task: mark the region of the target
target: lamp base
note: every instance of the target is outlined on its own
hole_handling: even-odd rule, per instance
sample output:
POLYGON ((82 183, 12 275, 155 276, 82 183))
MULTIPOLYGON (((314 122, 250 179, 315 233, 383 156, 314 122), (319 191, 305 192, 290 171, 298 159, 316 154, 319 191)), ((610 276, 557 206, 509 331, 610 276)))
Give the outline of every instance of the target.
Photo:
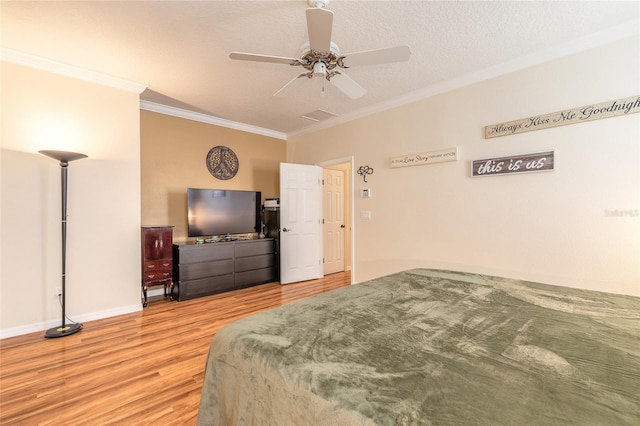
POLYGON ((45 338, 52 338, 63 337, 68 335, 73 334, 81 330, 84 326, 80 323, 76 323, 68 325, 64 327, 57 327, 48 329, 45 333, 45 338))

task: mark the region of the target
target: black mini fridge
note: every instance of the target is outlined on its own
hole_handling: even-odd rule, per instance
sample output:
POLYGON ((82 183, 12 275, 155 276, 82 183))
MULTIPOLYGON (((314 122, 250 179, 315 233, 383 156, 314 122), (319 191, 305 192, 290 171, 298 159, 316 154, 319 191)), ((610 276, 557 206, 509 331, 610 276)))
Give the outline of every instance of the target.
POLYGON ((277 200, 275 203, 271 202, 269 203, 270 200, 266 200, 265 205, 262 206, 262 213, 263 235, 267 238, 275 238, 275 278, 278 282, 280 278, 280 262, 279 247, 280 225, 279 204, 278 206, 277 200))

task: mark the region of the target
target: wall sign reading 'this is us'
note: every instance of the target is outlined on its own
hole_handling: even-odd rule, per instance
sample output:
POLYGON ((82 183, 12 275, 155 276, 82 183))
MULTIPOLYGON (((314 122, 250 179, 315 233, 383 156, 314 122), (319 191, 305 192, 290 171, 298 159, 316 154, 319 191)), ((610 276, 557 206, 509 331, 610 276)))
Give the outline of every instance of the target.
POLYGON ((522 155, 479 160, 475 160, 471 162, 472 168, 471 173, 473 177, 482 176, 500 175, 518 173, 522 173, 546 171, 552 171, 554 168, 554 151, 522 155))
POLYGON ((586 106, 581 107, 538 116, 534 116, 523 119, 491 125, 485 127, 485 139, 543 129, 613 117, 623 115, 640 112, 640 96, 634 96, 586 106))

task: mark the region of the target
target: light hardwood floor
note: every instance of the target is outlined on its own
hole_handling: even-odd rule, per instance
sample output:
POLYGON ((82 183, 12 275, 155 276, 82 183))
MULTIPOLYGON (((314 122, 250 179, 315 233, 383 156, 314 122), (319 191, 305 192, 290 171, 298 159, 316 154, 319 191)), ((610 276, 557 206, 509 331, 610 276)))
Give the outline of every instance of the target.
POLYGON ((46 340, 42 332, 0 340, 0 424, 5 425, 194 425, 196 420, 206 356, 211 339, 222 326, 237 319, 314 295, 349 285, 351 275, 346 272, 327 276, 323 279, 285 285, 273 283, 183 302, 153 301, 141 312, 84 323, 84 329, 74 335, 46 340))

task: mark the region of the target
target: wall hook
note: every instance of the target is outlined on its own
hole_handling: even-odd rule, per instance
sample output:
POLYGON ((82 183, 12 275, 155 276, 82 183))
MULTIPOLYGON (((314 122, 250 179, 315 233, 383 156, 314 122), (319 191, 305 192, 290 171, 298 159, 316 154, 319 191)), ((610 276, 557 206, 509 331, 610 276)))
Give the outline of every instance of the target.
POLYGON ((364 182, 367 183, 367 178, 366 180, 367 175, 372 174, 374 173, 374 169, 368 166, 361 166, 357 171, 358 174, 362 176, 363 176, 364 182))

